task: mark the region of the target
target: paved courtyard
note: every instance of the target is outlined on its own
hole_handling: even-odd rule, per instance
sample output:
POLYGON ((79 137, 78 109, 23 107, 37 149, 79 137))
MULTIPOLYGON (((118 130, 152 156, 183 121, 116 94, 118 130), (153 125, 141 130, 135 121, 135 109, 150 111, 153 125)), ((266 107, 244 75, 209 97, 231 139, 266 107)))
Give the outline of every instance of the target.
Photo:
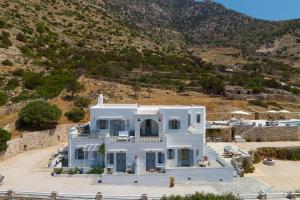
POLYGON ((152 187, 128 185, 110 185, 98 184, 99 177, 96 175, 89 176, 81 175, 57 177, 53 177, 50 175, 51 169, 47 168, 48 158, 56 151, 63 146, 59 145, 38 150, 29 151, 18 155, 4 161, 0 162, 0 173, 6 177, 3 184, 0 186, 0 190, 6 190, 11 189, 21 191, 52 192, 50 191, 78 194, 83 194, 101 192, 105 195, 140 195, 145 193, 151 196, 160 196, 174 194, 182 194, 193 193, 196 191, 202 192, 222 193, 226 193, 230 192, 243 194, 248 193, 256 193, 261 190, 266 190, 269 186, 251 177, 241 178, 236 178, 234 183, 178 183, 174 188, 162 187, 152 187))

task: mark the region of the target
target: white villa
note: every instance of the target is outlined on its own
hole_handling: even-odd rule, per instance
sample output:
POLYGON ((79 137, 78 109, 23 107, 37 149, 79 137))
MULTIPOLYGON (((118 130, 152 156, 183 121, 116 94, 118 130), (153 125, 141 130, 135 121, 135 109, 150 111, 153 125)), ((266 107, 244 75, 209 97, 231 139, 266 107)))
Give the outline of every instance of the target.
POLYGON ((107 183, 132 181, 137 182, 147 181, 151 177, 155 176, 160 178, 155 181, 166 180, 171 176, 181 180, 232 181, 233 175, 233 168, 215 153, 213 150, 206 146, 205 137, 205 107, 201 106, 171 106, 127 104, 104 104, 102 94, 98 99, 98 104, 90 108, 90 121, 88 125, 69 129, 68 134, 68 165, 71 169, 76 167, 86 169, 100 166, 106 168, 103 177, 103 181, 107 183), (118 176, 118 179, 111 179, 112 176, 118 176))

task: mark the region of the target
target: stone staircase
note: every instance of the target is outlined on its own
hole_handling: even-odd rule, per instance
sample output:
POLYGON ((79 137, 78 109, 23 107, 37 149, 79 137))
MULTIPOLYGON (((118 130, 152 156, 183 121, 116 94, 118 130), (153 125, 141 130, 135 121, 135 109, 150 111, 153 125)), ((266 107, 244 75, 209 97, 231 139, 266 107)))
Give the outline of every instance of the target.
POLYGON ((243 138, 243 137, 239 135, 235 135, 235 142, 238 143, 242 143, 246 142, 245 138, 243 138))

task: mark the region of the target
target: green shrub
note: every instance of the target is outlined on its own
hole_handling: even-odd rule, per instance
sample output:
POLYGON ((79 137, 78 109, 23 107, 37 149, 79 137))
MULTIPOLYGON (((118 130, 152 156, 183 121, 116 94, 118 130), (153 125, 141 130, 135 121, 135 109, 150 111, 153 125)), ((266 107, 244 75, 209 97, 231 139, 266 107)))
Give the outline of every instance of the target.
POLYGON ((104 172, 104 168, 100 167, 95 167, 97 168, 94 168, 88 171, 87 174, 102 174, 104 172))
POLYGON ((50 128, 57 124, 57 122, 61 116, 62 112, 61 111, 56 105, 52 105, 47 102, 43 101, 35 101, 28 103, 25 107, 21 109, 18 120, 21 126, 23 126, 33 128, 42 128, 40 129, 50 128))
POLYGON ((6 104, 8 97, 6 93, 2 91, 0 91, 0 106, 2 106, 6 104))
POLYGON ((23 91, 17 96, 11 98, 11 101, 15 103, 18 103, 22 101, 30 99, 29 92, 25 90, 26 91, 23 91))
POLYGON ((13 66, 13 62, 11 61, 12 60, 6 59, 0 63, 3 65, 6 66, 13 66))
POLYGON ((82 108, 80 109, 86 108, 90 105, 91 101, 88 97, 79 97, 79 98, 75 100, 74 105, 77 107, 82 108))
POLYGON ((7 142, 8 141, 11 139, 11 133, 10 133, 7 131, 1 128, 0 129, 0 152, 5 151, 7 148, 8 147, 7 142))
POLYGON ((70 169, 68 170, 68 174, 71 175, 77 174, 79 171, 80 170, 76 167, 77 168, 70 169))
POLYGON ((11 79, 10 79, 7 84, 5 88, 3 89, 8 90, 13 90, 20 85, 19 80, 15 78, 11 79))
POLYGON ((43 83, 42 80, 42 78, 40 74, 32 72, 25 72, 23 76, 23 84, 25 88, 26 86, 26 88, 31 90, 34 89, 39 86, 43 83))
POLYGON ((251 165, 249 161, 246 159, 244 159, 242 164, 243 170, 244 168, 244 173, 253 173, 255 169, 253 165, 251 165))
POLYGON ((16 38, 17 40, 22 42, 26 42, 27 38, 26 37, 23 33, 19 32, 16 36, 16 38))
POLYGON ((10 47, 11 45, 12 47, 12 43, 9 38, 10 36, 9 32, 3 31, 2 32, 0 36, 0 48, 6 48, 6 49, 10 47))
POLYGON ((13 75, 21 77, 24 75, 25 71, 24 69, 20 68, 17 69, 12 72, 13 75))
POLYGON ((236 196, 232 195, 234 194, 229 194, 219 195, 208 193, 207 194, 201 193, 196 192, 195 194, 182 196, 178 195, 174 195, 167 197, 165 196, 160 199, 163 200, 242 200, 236 196))
POLYGON ((54 168, 54 173, 57 174, 61 174, 63 171, 63 169, 61 168, 54 168))
POLYGON ((254 153, 254 158, 253 163, 257 164, 258 163, 262 160, 261 159, 259 152, 258 154, 256 150, 254 153))
POLYGON ((65 116, 70 120, 74 122, 78 122, 84 118, 85 116, 85 112, 81 109, 76 107, 71 110, 65 113, 65 116))
POLYGON ((6 26, 6 22, 1 19, 0 20, 0 29, 7 27, 6 26))

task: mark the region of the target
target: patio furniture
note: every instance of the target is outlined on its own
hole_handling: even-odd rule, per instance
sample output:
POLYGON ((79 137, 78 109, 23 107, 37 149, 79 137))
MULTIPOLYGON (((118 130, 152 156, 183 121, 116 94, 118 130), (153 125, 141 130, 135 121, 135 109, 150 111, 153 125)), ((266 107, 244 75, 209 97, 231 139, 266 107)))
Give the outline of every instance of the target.
POLYGON ((111 167, 107 167, 107 172, 105 173, 109 174, 113 174, 113 168, 111 167))

